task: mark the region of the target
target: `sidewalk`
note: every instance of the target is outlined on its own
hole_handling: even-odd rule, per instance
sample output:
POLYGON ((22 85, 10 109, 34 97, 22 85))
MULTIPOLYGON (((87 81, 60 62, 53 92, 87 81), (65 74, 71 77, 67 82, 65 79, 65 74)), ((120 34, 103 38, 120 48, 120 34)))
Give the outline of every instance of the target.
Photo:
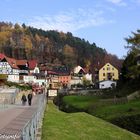
MULTIPOLYGON (((20 105, 15 105, 15 107, 11 108, 1 111, 0 112, 0 140, 5 140, 7 139, 3 139, 2 135, 7 135, 11 136, 16 135, 18 136, 17 140, 18 139, 20 139, 19 136, 21 135, 22 130, 25 125, 31 118, 35 111, 37 110, 38 100, 40 97, 40 95, 37 95, 33 97, 33 101, 32 106, 27 106, 29 105, 24 106, 20 105)), ((12 138, 9 139, 12 140, 12 138)))

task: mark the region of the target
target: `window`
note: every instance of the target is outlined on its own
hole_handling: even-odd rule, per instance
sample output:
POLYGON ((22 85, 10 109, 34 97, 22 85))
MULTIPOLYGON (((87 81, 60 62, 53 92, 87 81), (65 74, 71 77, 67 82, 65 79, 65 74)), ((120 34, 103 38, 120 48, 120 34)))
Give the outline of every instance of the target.
POLYGON ((105 68, 102 69, 105 70, 105 68))
POLYGON ((105 76, 105 73, 103 73, 103 76, 105 76))
POLYGON ((110 70, 110 67, 107 67, 107 70, 110 70))

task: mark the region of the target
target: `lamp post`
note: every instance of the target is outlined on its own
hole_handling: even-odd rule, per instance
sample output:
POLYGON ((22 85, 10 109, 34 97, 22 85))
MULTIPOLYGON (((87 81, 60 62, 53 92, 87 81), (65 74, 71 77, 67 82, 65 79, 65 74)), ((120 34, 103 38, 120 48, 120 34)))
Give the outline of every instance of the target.
POLYGON ((47 87, 47 83, 46 78, 48 73, 46 69, 45 72, 45 94, 47 101, 48 104, 48 94, 47 87))
POLYGON ((46 69, 45 72, 45 86, 46 84, 46 77, 48 72, 47 71, 46 69))

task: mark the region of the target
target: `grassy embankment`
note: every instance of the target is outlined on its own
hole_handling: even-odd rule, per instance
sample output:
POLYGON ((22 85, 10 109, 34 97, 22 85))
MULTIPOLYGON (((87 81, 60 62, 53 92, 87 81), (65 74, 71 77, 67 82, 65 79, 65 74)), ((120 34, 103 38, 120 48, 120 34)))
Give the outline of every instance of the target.
POLYGON ((110 122, 121 127, 138 134, 140 135, 140 100, 136 99, 138 100, 131 101, 123 104, 114 104, 116 105, 110 104, 103 104, 102 106, 102 102, 100 102, 98 98, 93 96, 89 97, 83 96, 65 96, 62 100, 62 107, 61 105, 62 110, 68 110, 67 112, 85 111, 94 116, 101 118, 110 122))
POLYGON ((66 113, 58 110, 56 106, 51 102, 50 101, 46 109, 46 111, 44 117, 43 125, 42 130, 42 140, 88 140, 139 140, 140 138, 140 137, 130 132, 113 125, 100 119, 90 115, 86 113, 66 113))
POLYGON ((91 96, 65 96, 63 99, 63 101, 67 106, 74 107, 74 108, 89 111, 89 113, 107 120, 110 120, 117 117, 124 116, 128 116, 138 114, 140 114, 140 102, 139 100, 131 101, 127 103, 123 104, 111 105, 101 105, 101 103, 99 103, 99 99, 97 97, 91 96))

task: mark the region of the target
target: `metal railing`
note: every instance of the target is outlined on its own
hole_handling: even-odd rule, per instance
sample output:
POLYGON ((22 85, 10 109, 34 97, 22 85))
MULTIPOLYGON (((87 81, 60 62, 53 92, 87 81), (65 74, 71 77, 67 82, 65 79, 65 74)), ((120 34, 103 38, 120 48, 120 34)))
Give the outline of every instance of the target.
POLYGON ((36 112, 34 113, 31 119, 27 122, 22 131, 22 140, 36 140, 37 137, 36 137, 38 130, 40 122, 42 119, 44 114, 46 103, 46 98, 45 94, 42 94, 39 100, 39 101, 36 112))

